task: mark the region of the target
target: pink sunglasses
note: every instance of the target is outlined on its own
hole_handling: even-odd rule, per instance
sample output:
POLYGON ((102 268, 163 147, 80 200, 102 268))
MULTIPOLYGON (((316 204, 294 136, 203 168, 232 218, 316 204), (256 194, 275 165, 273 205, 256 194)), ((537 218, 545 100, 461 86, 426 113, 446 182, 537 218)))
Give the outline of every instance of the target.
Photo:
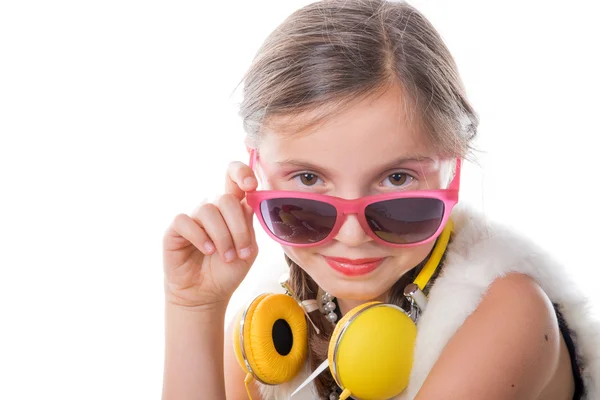
MULTIPOLYGON (((448 189, 408 191, 380 194, 350 200, 332 196, 297 191, 253 191, 246 194, 247 201, 265 230, 270 237, 281 244, 299 247, 317 246, 333 239, 339 231, 347 215, 356 214, 363 230, 377 242, 395 247, 408 247, 427 243, 437 238, 442 231, 454 206, 458 201, 461 161, 457 158, 455 175, 448 189)), ((251 149, 250 166, 253 170, 257 159, 256 152, 251 149)))

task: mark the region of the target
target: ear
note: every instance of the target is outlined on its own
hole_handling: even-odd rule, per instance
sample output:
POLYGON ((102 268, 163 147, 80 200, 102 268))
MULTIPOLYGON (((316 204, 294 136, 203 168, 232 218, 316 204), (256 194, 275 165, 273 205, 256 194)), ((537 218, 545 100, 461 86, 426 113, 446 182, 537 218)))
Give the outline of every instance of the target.
POLYGON ((263 186, 264 177, 263 172, 260 166, 257 162, 258 154, 256 148, 252 147, 248 142, 248 138, 246 138, 245 143, 247 152, 249 156, 249 159, 248 163, 249 167, 253 170, 256 177, 259 183, 259 188, 263 186))
POLYGON ((266 184, 266 179, 264 175, 264 172, 260 166, 261 165, 255 165, 254 172, 259 184, 258 185, 257 190, 266 190, 270 187, 266 184))
POLYGON ((456 158, 452 158, 448 158, 443 160, 443 165, 441 168, 441 178, 442 188, 449 189, 457 171, 457 162, 456 158))
POLYGON ((244 140, 244 144, 248 153, 250 154, 250 152, 254 147, 252 141, 248 135, 246 135, 244 140))
POLYGON ((247 135, 244 141, 246 149, 247 152, 249 156, 249 160, 248 164, 253 171, 257 166, 256 164, 257 157, 256 146, 253 145, 251 140, 250 139, 247 135))

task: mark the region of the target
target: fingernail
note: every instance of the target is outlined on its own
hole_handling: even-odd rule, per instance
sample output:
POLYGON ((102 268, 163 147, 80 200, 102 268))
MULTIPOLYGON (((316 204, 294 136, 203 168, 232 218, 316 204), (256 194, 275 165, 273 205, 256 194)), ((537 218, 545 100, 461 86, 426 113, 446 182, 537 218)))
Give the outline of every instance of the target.
POLYGON ((230 262, 234 260, 236 258, 236 254, 234 250, 233 249, 229 249, 224 255, 225 260, 226 262, 230 262))
POLYGON ((248 186, 252 186, 257 185, 257 182, 255 178, 253 177, 248 177, 243 180, 244 184, 248 186))
POLYGON ((252 249, 249 247, 243 249, 239 251, 240 258, 244 259, 248 258, 251 254, 252 253, 252 249))
POLYGON ((214 245, 210 242, 208 241, 204 243, 204 247, 207 252, 212 253, 215 249, 214 245))

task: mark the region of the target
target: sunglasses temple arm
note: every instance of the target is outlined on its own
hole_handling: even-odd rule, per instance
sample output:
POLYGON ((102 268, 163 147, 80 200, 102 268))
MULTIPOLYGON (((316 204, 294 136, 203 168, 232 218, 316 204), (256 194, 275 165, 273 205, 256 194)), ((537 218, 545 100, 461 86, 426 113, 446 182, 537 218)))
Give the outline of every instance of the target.
POLYGON ((459 158, 457 158, 456 165, 455 174, 449 189, 458 191, 460 187, 461 169, 462 164, 462 160, 459 158))
POLYGON ((248 151, 250 156, 249 163, 249 167, 253 170, 256 163, 257 155, 257 154, 256 150, 249 147, 246 147, 247 151, 248 151))

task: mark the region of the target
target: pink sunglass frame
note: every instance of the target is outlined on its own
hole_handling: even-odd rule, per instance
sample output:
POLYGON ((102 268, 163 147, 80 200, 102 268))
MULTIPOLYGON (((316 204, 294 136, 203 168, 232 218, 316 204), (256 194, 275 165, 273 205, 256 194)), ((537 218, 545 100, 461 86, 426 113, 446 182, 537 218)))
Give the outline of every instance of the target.
MULTIPOLYGON (((286 246, 301 247, 312 247, 321 245, 333 239, 337 234, 345 221, 347 216, 352 214, 356 215, 363 231, 377 242, 392 247, 403 248, 416 246, 433 241, 440 235, 445 226, 454 207, 458 201, 460 185, 461 165, 461 159, 457 157, 455 175, 448 189, 440 189, 418 190, 372 195, 350 200, 328 195, 296 191, 285 191, 263 190, 247 192, 246 196, 247 204, 253 209, 254 213, 267 234, 275 241, 286 246), (441 200, 444 204, 444 213, 440 225, 435 233, 422 241, 405 244, 397 244, 385 241, 377 236, 370 227, 366 219, 365 212, 366 207, 374 203, 389 200, 405 198, 431 198, 441 200), (325 238, 318 242, 302 244, 287 242, 273 234, 264 220, 260 207, 261 201, 280 198, 290 198, 314 200, 329 204, 336 209, 336 220, 330 232, 325 238)), ((255 150, 250 150, 250 167, 253 171, 258 158, 255 150)))

